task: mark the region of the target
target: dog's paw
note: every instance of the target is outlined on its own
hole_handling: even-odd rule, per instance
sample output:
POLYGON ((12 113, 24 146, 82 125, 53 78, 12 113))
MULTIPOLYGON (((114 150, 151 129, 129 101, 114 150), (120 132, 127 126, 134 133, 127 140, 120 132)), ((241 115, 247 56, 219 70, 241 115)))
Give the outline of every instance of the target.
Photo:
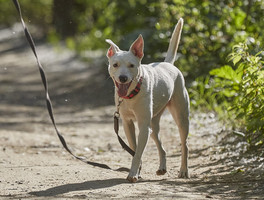
POLYGON ((178 177, 179 178, 190 178, 188 170, 180 170, 178 177))
POLYGON ((139 179, 139 177, 137 176, 128 176, 127 179, 129 182, 134 183, 138 181, 139 179))
POLYGON ((163 175, 167 172, 166 169, 160 169, 156 171, 156 174, 159 175, 163 175))

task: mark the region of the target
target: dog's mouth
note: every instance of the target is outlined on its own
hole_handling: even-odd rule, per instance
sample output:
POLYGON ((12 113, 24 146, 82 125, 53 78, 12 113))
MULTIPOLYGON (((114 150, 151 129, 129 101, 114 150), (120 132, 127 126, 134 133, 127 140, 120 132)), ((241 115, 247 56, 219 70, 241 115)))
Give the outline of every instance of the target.
POLYGON ((119 83, 116 81, 115 80, 115 84, 118 90, 117 91, 118 95, 120 96, 118 97, 125 97, 127 95, 128 91, 129 88, 132 82, 132 81, 128 83, 119 83))

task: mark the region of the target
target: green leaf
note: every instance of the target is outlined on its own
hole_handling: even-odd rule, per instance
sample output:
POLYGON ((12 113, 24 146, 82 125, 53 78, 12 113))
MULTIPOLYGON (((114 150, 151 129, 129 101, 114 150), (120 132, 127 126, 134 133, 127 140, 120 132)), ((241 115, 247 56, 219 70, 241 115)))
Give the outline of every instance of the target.
POLYGON ((234 57, 233 60, 233 64, 235 65, 240 61, 242 57, 239 55, 238 55, 234 57))
POLYGON ((227 65, 224 66, 220 68, 214 69, 210 71, 210 75, 212 75, 222 78, 235 81, 236 73, 232 68, 231 66, 227 65))
POLYGON ((76 46, 75 42, 74 42, 73 38, 70 38, 70 37, 66 39, 66 44, 69 49, 74 50, 76 46))
POLYGON ((158 21, 155 25, 155 28, 158 30, 162 29, 161 28, 160 23, 158 21))
POLYGON ((264 51, 261 51, 259 52, 254 56, 257 56, 263 53, 264 51))

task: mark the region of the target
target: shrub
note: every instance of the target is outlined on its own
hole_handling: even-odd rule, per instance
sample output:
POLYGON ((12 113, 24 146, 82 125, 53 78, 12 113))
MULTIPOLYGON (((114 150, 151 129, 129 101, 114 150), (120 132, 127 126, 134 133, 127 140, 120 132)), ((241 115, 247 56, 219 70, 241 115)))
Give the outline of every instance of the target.
POLYGON ((228 107, 229 114, 235 115, 236 119, 241 122, 239 126, 244 128, 245 132, 239 134, 244 137, 251 147, 262 147, 264 140, 264 85, 263 50, 254 55, 250 55, 248 46, 244 43, 239 43, 238 45, 234 45, 232 53, 229 56, 233 63, 233 67, 226 65, 220 68, 209 71, 211 76, 212 74, 214 83, 211 87, 211 91, 213 87, 214 92, 211 93, 219 99, 220 96, 223 101, 222 102, 229 106, 228 107))

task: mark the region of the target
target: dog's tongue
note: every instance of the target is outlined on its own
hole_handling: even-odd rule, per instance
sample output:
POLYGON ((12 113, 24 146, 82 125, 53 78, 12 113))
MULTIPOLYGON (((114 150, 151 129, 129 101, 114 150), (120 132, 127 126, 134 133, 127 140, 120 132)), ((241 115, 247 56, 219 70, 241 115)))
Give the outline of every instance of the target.
POLYGON ((122 97, 126 96, 131 83, 132 82, 125 84, 121 84, 117 83, 118 91, 117 91, 119 96, 122 97))

